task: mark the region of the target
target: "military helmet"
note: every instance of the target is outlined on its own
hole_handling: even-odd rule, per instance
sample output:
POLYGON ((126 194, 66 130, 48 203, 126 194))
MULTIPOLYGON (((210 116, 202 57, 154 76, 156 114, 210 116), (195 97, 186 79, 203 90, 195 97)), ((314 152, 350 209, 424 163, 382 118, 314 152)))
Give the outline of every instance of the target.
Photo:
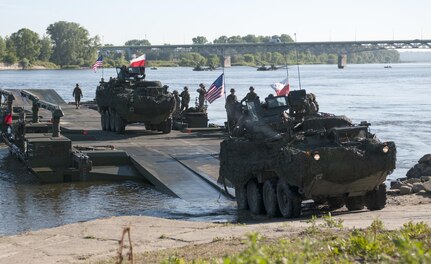
POLYGON ((254 90, 254 87, 252 86, 250 86, 249 90, 252 91, 254 90))
POLYGON ((187 91, 188 89, 188 87, 186 86, 184 86, 184 90, 187 91))
POLYGON ((234 91, 236 90, 232 88, 230 91, 232 93, 236 92, 234 91))
POLYGON ((174 89, 173 94, 178 94, 178 92, 179 91, 175 90, 174 89))

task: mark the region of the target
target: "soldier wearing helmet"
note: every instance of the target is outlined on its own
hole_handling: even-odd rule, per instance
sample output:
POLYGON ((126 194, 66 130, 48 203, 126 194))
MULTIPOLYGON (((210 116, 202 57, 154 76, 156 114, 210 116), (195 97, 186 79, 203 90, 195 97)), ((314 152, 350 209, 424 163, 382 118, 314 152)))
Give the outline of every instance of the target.
POLYGON ((259 99, 259 98, 255 92, 254 93, 254 88, 255 87, 251 86, 250 85, 249 92, 241 101, 241 103, 245 101, 247 102, 250 101, 254 101, 258 99, 259 99))
POLYGON ((227 115, 228 123, 230 131, 232 131, 236 124, 236 120, 237 122, 235 107, 238 103, 237 97, 235 94, 235 89, 232 88, 230 91, 231 94, 227 96, 226 101, 225 107, 227 112, 227 115))
POLYGON ((185 85, 184 89, 179 96, 180 98, 181 96, 181 111, 187 110, 189 106, 190 99, 190 95, 188 91, 188 87, 186 86, 185 85))

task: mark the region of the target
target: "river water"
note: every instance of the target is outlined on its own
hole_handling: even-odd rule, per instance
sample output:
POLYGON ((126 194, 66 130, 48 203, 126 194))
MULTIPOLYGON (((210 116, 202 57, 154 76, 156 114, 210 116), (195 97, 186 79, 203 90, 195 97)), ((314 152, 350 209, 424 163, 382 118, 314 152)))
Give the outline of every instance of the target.
MULTIPOLYGON (((405 176, 408 169, 413 166, 422 155, 431 152, 431 64, 394 64, 390 69, 381 64, 370 65, 349 65, 343 70, 337 69, 335 65, 308 65, 299 67, 299 74, 296 66, 289 66, 289 76, 292 89, 298 89, 300 82, 302 89, 315 93, 322 112, 347 115, 356 123, 365 120, 371 123, 371 130, 383 141, 395 141, 397 145, 397 168, 389 178, 393 179, 405 176)), ((141 182, 103 182, 51 184, 41 185, 38 180, 9 155, 7 149, 0 149, 0 236, 105 217, 124 215, 147 215, 178 219, 221 221, 229 221, 236 218, 235 204, 192 204, 168 196, 141 182)), ((115 75, 115 69, 105 69, 96 73, 91 70, 45 70, 23 71, 0 71, 0 89, 54 89, 67 101, 73 101, 72 91, 76 83, 80 84, 84 94, 84 100, 92 100, 99 80, 102 76, 106 79, 115 75)), ((285 79, 287 71, 282 69, 276 71, 260 72, 250 67, 234 67, 225 69, 225 81, 227 89, 235 88, 239 99, 245 96, 251 84, 261 99, 273 92, 270 84, 285 79)), ((223 71, 194 72, 189 68, 161 68, 157 70, 147 70, 147 80, 159 80, 170 87, 170 91, 188 86, 193 101, 197 95, 198 84, 202 82, 208 87, 223 71)), ((208 107, 210 123, 221 124, 225 121, 224 100, 218 99, 208 107)))

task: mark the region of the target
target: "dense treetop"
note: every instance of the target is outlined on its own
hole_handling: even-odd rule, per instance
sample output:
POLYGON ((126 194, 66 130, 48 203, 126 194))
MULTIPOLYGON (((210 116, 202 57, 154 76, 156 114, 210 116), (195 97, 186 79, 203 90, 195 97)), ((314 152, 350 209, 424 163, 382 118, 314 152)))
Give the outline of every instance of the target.
MULTIPOLYGON (((47 26, 46 35, 40 36, 30 29, 23 28, 8 36, 0 37, 0 61, 7 65, 18 63, 24 69, 34 65, 40 65, 50 68, 60 67, 65 68, 71 68, 90 67, 96 60, 99 50, 103 50, 99 36, 90 37, 89 31, 77 23, 63 21, 59 21, 47 26)), ((171 65, 188 66, 205 65, 217 67, 221 62, 221 58, 213 54, 202 54, 193 52, 187 53, 176 53, 168 51, 154 50, 149 51, 144 48, 134 50, 134 54, 129 54, 124 51, 108 52, 103 52, 105 67, 127 64, 132 55, 139 55, 146 53, 149 64, 160 65, 171 65)), ((253 66, 265 64, 290 64, 297 63, 330 64, 337 63, 337 54, 315 54, 308 51, 299 53, 297 57, 293 52, 282 54, 278 52, 258 52, 232 55, 231 61, 233 65, 248 65, 253 66)), ((399 61, 399 54, 395 51, 375 51, 349 54, 348 63, 373 63, 377 62, 386 63, 399 61)), ((212 43, 262 43, 275 41, 280 42, 293 42, 292 38, 286 34, 271 36, 258 36, 250 34, 244 36, 221 36, 213 40, 212 43)), ((124 45, 139 46, 147 46, 152 44, 146 39, 134 39, 126 41, 124 45)), ((193 44, 211 44, 205 36, 197 36, 192 39, 193 44)), ((114 46, 109 43, 103 46, 114 46)))

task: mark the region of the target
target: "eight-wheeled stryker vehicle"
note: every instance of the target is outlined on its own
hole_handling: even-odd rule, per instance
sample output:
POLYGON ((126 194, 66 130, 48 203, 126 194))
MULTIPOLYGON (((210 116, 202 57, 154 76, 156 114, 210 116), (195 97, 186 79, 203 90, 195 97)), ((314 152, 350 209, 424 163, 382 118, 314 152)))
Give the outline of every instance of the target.
POLYGON ((247 102, 233 132, 233 136, 221 142, 220 157, 220 181, 235 188, 238 209, 248 209, 254 214, 266 214, 270 217, 281 215, 287 218, 300 217, 302 201, 312 199, 317 204, 327 203, 330 209, 337 209, 345 204, 348 210, 360 210, 365 206, 370 210, 380 210, 386 205, 386 187, 384 183, 387 176, 395 169, 396 149, 394 142, 380 142, 378 138, 369 131, 370 124, 364 121, 355 126, 347 116, 340 116, 318 112, 318 105, 313 94, 306 94, 305 90, 290 91, 289 96, 266 97, 264 104, 257 101, 247 102))
POLYGON ((130 123, 144 123, 147 130, 157 130, 166 133, 170 133, 172 126, 172 116, 175 106, 175 101, 173 95, 167 91, 167 86, 162 86, 159 81, 145 81, 145 67, 127 68, 124 66, 117 69, 117 78, 112 78, 107 82, 102 80, 96 91, 96 101, 101 117, 101 125, 103 130, 112 131, 120 133, 124 133, 126 125, 130 123))

